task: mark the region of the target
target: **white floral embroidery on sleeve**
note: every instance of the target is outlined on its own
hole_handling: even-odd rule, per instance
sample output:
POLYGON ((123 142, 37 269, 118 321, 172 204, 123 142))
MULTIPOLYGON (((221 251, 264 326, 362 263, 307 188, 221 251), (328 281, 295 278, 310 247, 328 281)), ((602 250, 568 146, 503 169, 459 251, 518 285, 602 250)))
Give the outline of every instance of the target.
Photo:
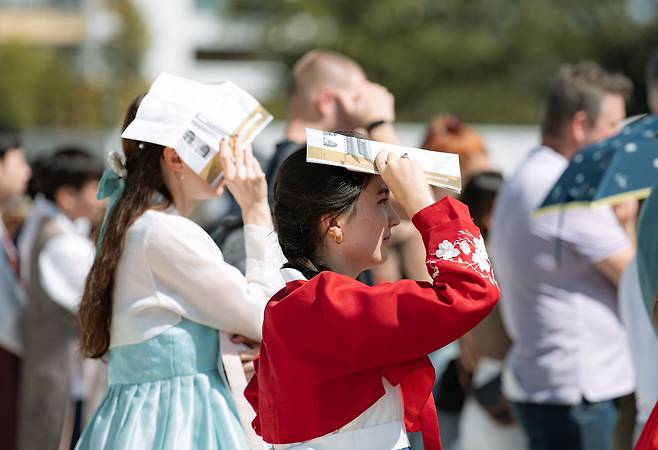
POLYGON ((435 254, 437 258, 441 258, 444 260, 449 260, 455 257, 459 257, 460 252, 453 244, 446 240, 440 243, 437 250, 435 254))
MULTIPOLYGON (((452 242, 444 240, 439 244, 434 256, 444 261, 451 261, 476 271, 491 282, 493 285, 497 286, 484 242, 482 236, 475 236, 468 231, 460 230, 458 233, 459 238, 452 242)), ((430 259, 428 262, 429 266, 433 269, 432 278, 436 278, 439 274, 439 270, 434 260, 430 259)))

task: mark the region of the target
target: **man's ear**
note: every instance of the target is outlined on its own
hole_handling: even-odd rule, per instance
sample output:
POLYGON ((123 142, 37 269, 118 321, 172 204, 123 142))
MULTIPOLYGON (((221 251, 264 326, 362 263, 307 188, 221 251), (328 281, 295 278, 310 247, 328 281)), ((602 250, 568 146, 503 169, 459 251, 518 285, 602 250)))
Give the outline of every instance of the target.
POLYGON ((577 111, 569 122, 570 131, 575 141, 579 143, 582 143, 586 141, 590 126, 589 121, 587 114, 583 111, 577 111))
POLYGON ((183 168, 183 162, 176 150, 170 147, 165 147, 163 151, 162 157, 163 163, 165 168, 172 172, 180 172, 183 168))
POLYGON ((314 100, 314 104, 317 111, 322 117, 332 117, 335 113, 334 111, 336 107, 335 102, 335 94, 331 91, 327 89, 321 89, 316 95, 314 100))

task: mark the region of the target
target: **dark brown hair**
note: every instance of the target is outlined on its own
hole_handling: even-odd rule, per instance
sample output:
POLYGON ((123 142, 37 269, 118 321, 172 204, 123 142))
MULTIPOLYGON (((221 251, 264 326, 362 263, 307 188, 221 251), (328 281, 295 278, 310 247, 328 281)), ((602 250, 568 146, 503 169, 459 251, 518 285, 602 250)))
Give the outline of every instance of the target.
POLYGON ((323 238, 320 225, 323 216, 329 215, 328 229, 339 215, 349 210, 372 178, 372 175, 349 171, 345 168, 311 163, 306 162, 306 146, 286 158, 280 168, 275 183, 273 217, 281 249, 288 261, 284 266, 299 270, 309 279, 321 271, 330 269, 317 260, 316 251, 323 238))
MULTIPOLYGON (((81 352, 87 357, 100 358, 108 351, 110 343, 110 332, 112 312, 112 302, 115 272, 123 250, 126 232, 130 225, 148 208, 154 194, 161 193, 169 203, 173 200, 163 178, 160 163, 164 147, 154 144, 123 139, 122 146, 126 159, 125 190, 108 216, 104 235, 99 243, 95 259, 87 279, 79 311, 81 327, 81 352)), ((126 128, 135 117, 143 95, 139 95, 131 104, 126 115, 122 129, 126 128)))
POLYGON ((608 72, 595 63, 586 61, 575 64, 570 64, 562 66, 551 86, 547 97, 542 125, 542 134, 552 136, 558 136, 561 132, 563 126, 579 111, 585 111, 590 125, 594 123, 600 114, 601 102, 606 94, 620 95, 627 100, 632 91, 632 82, 625 76, 621 74, 608 72))
POLYGON ((58 190, 63 187, 68 186, 79 192, 89 181, 97 181, 101 178, 103 170, 102 162, 93 155, 92 151, 83 147, 67 146, 59 149, 52 155, 39 162, 33 170, 33 188, 42 194, 49 200, 54 202, 58 190))
POLYGON ((21 142, 18 131, 8 126, 3 123, 0 123, 0 159, 3 159, 6 153, 10 150, 17 149, 21 147, 21 142))
POLYGON ((503 183, 503 177, 500 172, 492 171, 483 171, 472 176, 464 188, 461 195, 460 200, 467 206, 475 224, 480 230, 485 242, 488 238, 489 228, 485 220, 492 212, 495 198, 503 183))

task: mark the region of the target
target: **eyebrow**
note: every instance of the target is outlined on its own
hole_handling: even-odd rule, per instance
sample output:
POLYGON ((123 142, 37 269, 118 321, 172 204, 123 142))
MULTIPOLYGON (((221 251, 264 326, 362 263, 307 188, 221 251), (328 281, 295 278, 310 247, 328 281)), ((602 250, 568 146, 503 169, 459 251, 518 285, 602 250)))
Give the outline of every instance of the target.
POLYGON ((381 188, 377 194, 378 195, 389 195, 390 193, 390 189, 386 188, 381 188))

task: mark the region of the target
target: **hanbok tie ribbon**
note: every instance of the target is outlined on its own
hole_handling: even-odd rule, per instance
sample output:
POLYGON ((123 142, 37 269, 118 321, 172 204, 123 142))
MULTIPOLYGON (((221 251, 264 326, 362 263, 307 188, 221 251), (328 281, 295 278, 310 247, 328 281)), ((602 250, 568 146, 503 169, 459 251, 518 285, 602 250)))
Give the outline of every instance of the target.
MULTIPOLYGON (((121 178, 115 168, 109 168, 104 171, 99 183, 97 193, 97 199, 100 200, 110 197, 107 205, 97 241, 97 247, 99 247, 104 238, 109 217, 114 207, 123 194, 125 187, 125 182, 122 176, 121 178)), ((112 160, 118 157, 118 155, 111 154, 107 159, 112 160)))

